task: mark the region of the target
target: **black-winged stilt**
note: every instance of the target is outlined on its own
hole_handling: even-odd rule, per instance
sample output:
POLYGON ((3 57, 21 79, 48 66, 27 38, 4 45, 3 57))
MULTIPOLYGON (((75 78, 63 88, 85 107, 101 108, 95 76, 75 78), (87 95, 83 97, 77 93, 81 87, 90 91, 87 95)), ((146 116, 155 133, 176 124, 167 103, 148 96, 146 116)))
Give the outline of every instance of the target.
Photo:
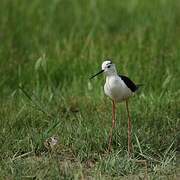
POLYGON ((112 145, 112 140, 113 130, 115 127, 115 105, 120 102, 125 101, 127 113, 128 115, 128 154, 130 158, 132 151, 131 132, 131 120, 128 105, 128 98, 130 97, 138 90, 139 86, 139 85, 134 84, 128 77, 122 75, 118 75, 117 72, 115 65, 116 64, 113 64, 111 60, 107 60, 102 63, 102 70, 90 78, 91 79, 98 75, 102 73, 104 73, 106 77, 106 81, 104 87, 104 93, 112 99, 112 127, 110 132, 109 141, 108 150, 111 151, 112 145))

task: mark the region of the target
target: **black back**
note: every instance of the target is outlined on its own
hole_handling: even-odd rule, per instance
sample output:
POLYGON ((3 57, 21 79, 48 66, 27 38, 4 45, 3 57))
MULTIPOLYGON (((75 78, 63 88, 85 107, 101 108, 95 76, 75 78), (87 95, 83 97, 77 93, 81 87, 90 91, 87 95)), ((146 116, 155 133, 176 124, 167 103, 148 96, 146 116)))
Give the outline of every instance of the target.
POLYGON ((138 86, 133 83, 129 78, 123 75, 119 75, 124 82, 131 91, 134 92, 138 89, 138 86))

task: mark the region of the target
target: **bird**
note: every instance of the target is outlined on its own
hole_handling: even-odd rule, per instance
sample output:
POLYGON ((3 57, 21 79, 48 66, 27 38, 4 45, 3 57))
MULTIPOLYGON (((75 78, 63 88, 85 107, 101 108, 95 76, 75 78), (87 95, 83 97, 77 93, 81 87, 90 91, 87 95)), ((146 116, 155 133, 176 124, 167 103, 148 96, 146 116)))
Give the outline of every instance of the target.
POLYGON ((128 156, 131 157, 132 152, 132 148, 131 135, 132 129, 130 113, 128 103, 129 98, 135 94, 141 85, 142 84, 136 84, 130 79, 126 76, 122 75, 118 75, 118 73, 116 69, 116 65, 113 63, 111 59, 106 59, 102 64, 102 70, 89 78, 92 79, 98 75, 104 73, 106 78, 106 80, 104 86, 104 91, 107 96, 112 100, 112 126, 110 131, 108 147, 108 149, 109 153, 112 149, 112 143, 113 129, 115 128, 116 110, 116 103, 120 103, 125 101, 126 108, 128 117, 128 156))

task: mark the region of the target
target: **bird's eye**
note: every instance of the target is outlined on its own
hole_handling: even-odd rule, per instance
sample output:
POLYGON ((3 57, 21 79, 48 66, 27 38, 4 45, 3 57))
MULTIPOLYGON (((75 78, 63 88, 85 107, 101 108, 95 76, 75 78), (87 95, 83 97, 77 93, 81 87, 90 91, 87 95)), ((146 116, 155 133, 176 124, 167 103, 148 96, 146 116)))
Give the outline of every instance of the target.
POLYGON ((108 65, 107 68, 110 68, 111 66, 112 65, 108 65))

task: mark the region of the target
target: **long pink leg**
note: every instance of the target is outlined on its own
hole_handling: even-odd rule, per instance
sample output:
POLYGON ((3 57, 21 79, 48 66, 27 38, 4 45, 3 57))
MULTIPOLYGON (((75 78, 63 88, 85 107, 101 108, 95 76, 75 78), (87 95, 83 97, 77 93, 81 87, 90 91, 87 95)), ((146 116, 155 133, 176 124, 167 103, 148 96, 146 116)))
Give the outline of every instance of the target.
POLYGON ((132 149, 131 134, 132 128, 130 115, 128 105, 128 100, 126 100, 126 106, 128 117, 128 156, 131 157, 132 149))
POLYGON ((115 127, 115 102, 116 101, 112 100, 112 127, 110 131, 109 140, 108 151, 110 152, 112 148, 112 142, 113 130, 115 127))

